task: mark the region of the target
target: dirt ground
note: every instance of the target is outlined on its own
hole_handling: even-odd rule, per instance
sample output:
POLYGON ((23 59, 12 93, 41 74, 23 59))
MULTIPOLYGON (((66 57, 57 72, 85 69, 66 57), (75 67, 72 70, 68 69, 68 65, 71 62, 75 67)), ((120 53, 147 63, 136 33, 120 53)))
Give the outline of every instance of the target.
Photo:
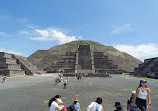
MULTIPOLYGON (((24 76, 16 77, 12 77, 8 78, 6 83, 0 83, 0 111, 49 111, 49 109, 47 105, 49 99, 57 94, 61 95, 65 106, 69 106, 72 102, 74 97, 78 97, 81 108, 81 111, 86 111, 87 106, 93 101, 95 101, 95 100, 97 96, 101 96, 103 99, 103 103, 102 103, 104 110, 105 111, 113 111, 114 109, 113 105, 117 101, 121 102, 121 103, 124 107, 122 108, 126 109, 126 104, 127 100, 130 96, 131 90, 135 89, 138 87, 139 83, 139 79, 134 79, 136 78, 126 76, 118 75, 112 75, 112 78, 104 78, 96 77, 86 78, 82 81, 78 82, 74 78, 70 78, 70 81, 67 88, 65 89, 63 88, 63 84, 59 85, 55 85, 55 80, 56 74, 50 74, 48 75, 44 74, 46 75, 24 76)), ((158 81, 148 81, 147 85, 151 89, 152 93, 151 92, 152 102, 152 107, 149 111, 158 111, 158 81)))

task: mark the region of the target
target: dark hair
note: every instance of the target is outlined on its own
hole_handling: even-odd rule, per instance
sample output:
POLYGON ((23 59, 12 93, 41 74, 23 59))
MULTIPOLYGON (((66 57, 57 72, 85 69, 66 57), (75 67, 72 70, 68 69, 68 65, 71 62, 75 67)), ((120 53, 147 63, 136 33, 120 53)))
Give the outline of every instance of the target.
POLYGON ((96 101, 98 104, 102 104, 102 98, 101 97, 97 97, 96 101))
POLYGON ((61 96, 60 95, 56 95, 56 96, 50 99, 48 103, 48 107, 50 107, 52 102, 56 100, 56 98, 61 98, 61 96))
MULTIPOLYGON (((142 87, 141 84, 141 82, 138 87, 138 88, 141 87, 142 87)), ((147 85, 144 87, 148 88, 147 85)))

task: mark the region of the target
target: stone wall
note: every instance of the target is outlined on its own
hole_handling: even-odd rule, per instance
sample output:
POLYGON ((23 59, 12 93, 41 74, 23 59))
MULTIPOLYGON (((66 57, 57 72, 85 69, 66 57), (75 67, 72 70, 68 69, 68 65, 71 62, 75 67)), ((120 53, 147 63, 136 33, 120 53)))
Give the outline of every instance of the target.
POLYGON ((17 75, 31 75, 36 74, 38 73, 36 67, 32 65, 32 64, 27 61, 27 58, 20 56, 16 55, 3 52, 0 52, 0 75, 14 76, 17 75))
POLYGON ((60 55, 60 59, 56 60, 58 62, 56 62, 52 64, 46 68, 44 70, 48 72, 48 73, 52 72, 51 73, 59 72, 70 73, 75 73, 75 67, 76 57, 76 53, 74 52, 68 52, 64 55, 60 55))
POLYGON ((149 59, 145 59, 144 62, 145 63, 139 64, 139 67, 134 69, 136 70, 132 73, 130 74, 137 76, 149 77, 154 78, 158 78, 158 58, 151 58, 149 59))
POLYGON ((0 75, 4 75, 8 76, 15 75, 24 75, 25 73, 25 71, 21 69, 21 65, 17 63, 17 60, 13 58, 13 55, 8 53, 2 52, 0 52, 0 75))

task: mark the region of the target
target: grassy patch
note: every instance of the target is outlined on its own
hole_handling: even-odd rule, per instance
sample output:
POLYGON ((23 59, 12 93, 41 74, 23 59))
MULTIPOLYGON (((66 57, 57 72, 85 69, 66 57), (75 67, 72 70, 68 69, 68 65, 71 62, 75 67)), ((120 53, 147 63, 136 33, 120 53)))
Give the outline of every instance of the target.
POLYGON ((119 89, 122 91, 136 91, 136 89, 119 89))
POLYGON ((149 78, 145 77, 134 77, 137 79, 143 79, 147 80, 158 81, 158 79, 149 78))
POLYGON ((45 100, 44 103, 47 104, 49 103, 49 100, 45 100))
POLYGON ((63 90, 58 88, 57 88, 53 88, 53 90, 63 90))
POLYGON ((61 97, 61 99, 68 99, 65 97, 61 97))
POLYGON ((156 98, 158 98, 158 95, 156 95, 156 98))

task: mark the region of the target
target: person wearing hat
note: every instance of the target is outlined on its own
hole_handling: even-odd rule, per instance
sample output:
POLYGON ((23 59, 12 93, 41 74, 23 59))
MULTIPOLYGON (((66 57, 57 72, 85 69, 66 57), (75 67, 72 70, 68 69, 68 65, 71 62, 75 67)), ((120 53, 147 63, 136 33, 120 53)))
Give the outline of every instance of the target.
POLYGON ((115 106, 116 108, 117 109, 113 111, 124 111, 122 107, 123 107, 120 102, 115 102, 114 108, 115 106))
POLYGON ((63 103, 61 99, 61 96, 60 95, 56 95, 56 96, 49 100, 48 106, 50 107, 50 111, 60 111, 66 106, 60 105, 59 104, 63 103))
POLYGON ((80 111, 80 105, 78 101, 79 101, 77 97, 76 98, 75 96, 74 101, 71 105, 70 104, 69 111, 80 111))
POLYGON ((133 107, 137 107, 135 106, 137 105, 141 111, 146 111, 147 107, 150 109, 151 107, 151 99, 150 90, 147 86, 147 81, 145 80, 140 80, 140 83, 136 91, 136 93, 133 104, 133 107), (147 103, 147 99, 148 101, 148 106, 147 103))
POLYGON ((139 111, 139 109, 136 105, 136 107, 133 107, 133 103, 136 92, 137 91, 133 91, 131 92, 131 96, 132 97, 128 98, 127 105, 127 111, 139 111))
POLYGON ((102 104, 101 106, 102 102, 102 98, 101 97, 97 97, 95 102, 93 102, 87 107, 87 111, 102 111, 103 109, 102 104))

